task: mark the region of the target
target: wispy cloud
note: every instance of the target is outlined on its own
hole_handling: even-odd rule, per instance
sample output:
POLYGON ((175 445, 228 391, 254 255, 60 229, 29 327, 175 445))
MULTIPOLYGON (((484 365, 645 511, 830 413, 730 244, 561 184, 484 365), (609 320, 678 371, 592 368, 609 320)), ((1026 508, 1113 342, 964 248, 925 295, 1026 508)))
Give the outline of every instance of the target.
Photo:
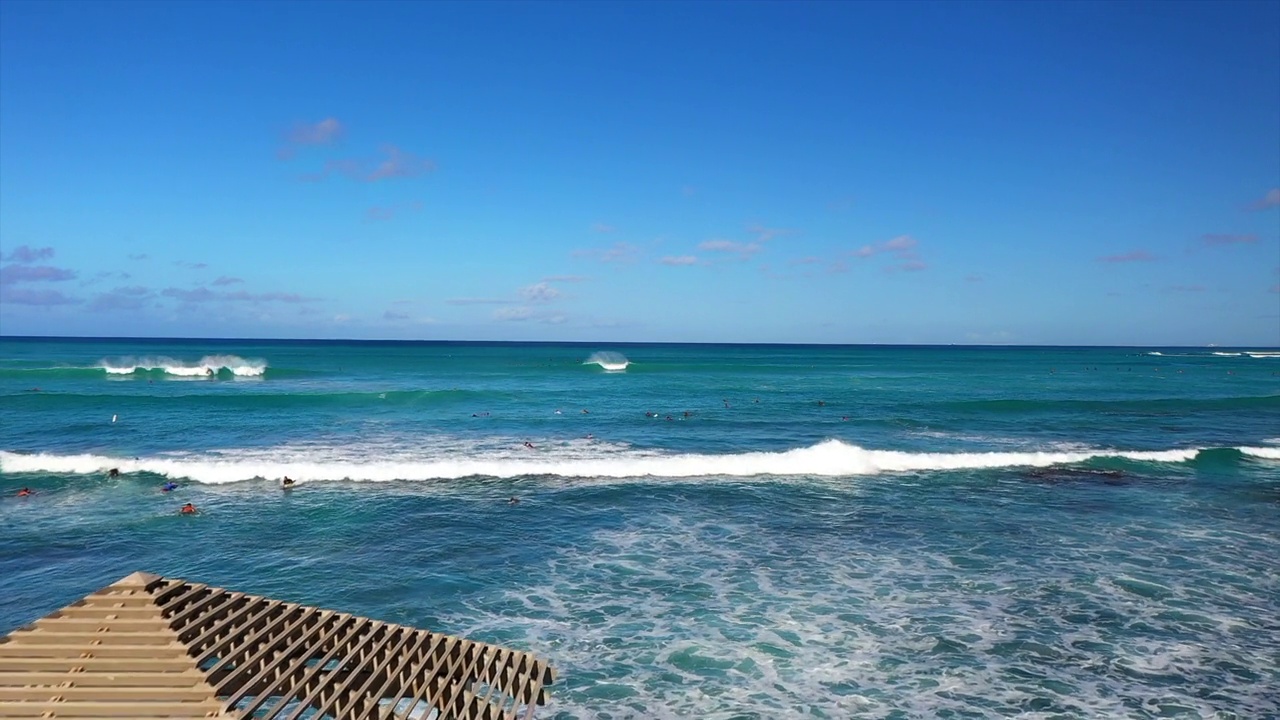
POLYGON ((71 280, 77 278, 77 273, 72 270, 47 266, 42 266, 11 264, 0 268, 0 286, 6 286, 26 282, 51 282, 71 280))
POLYGON ((616 228, 611 225, 597 222, 591 225, 591 232, 606 234, 615 232, 616 228))
POLYGON ((317 301, 320 299, 302 296, 295 293, 269 292, 265 293, 253 293, 245 291, 236 291, 232 292, 216 291, 203 287, 187 290, 173 287, 162 290, 161 295, 189 303, 222 302, 261 302, 304 303, 317 301))
POLYGON ((1186 293, 1198 293, 1203 292, 1207 289, 1204 285, 1173 285, 1168 287, 1167 290, 1171 292, 1186 293))
POLYGON ((985 279, 982 275, 974 274, 970 274, 965 276, 964 281, 971 283, 981 283, 985 281, 985 279))
POLYGON ((334 174, 339 174, 353 180, 364 182, 376 182, 384 179, 417 177, 435 169, 434 162, 405 151, 393 145, 384 145, 380 150, 383 157, 375 159, 346 159, 332 160, 326 163, 322 171, 303 175, 301 179, 308 181, 321 181, 334 174))
POLYGON ((243 280, 237 277, 225 276, 220 276, 212 281, 211 285, 216 286, 226 286, 234 284, 240 284, 244 282, 243 280))
POLYGON ((433 161, 415 156, 392 145, 386 145, 381 149, 385 157, 373 169, 365 179, 371 183, 382 179, 415 177, 435 169, 435 165, 433 161))
POLYGON ((131 254, 127 255, 127 259, 134 261, 140 261, 149 259, 149 255, 144 253, 140 254, 131 254))
POLYGON ((344 125, 335 118, 330 117, 315 123, 298 123, 287 133, 284 140, 285 144, 277 151, 277 156, 283 160, 288 160, 295 156, 300 146, 329 145, 334 143, 341 138, 345 131, 344 125))
POLYGON ((531 319, 534 314, 533 308, 522 306, 517 307, 501 308, 495 310, 493 314, 493 319, 500 321, 523 321, 531 319))
POLYGON ((98 312, 124 310, 133 311, 142 309, 153 302, 154 293, 151 289, 140 286, 116 287, 108 292, 97 294, 90 303, 89 310, 98 312))
POLYGON ((1248 209, 1255 211, 1259 211, 1274 207, 1280 206, 1280 188, 1273 188, 1265 193, 1263 197, 1249 205, 1248 209))
POLYGON ((747 260, 762 250, 763 246, 760 242, 754 241, 744 243, 725 239, 712 239, 701 243, 696 247, 701 251, 717 253, 736 254, 743 260, 747 260))
POLYGON ((209 265, 204 262, 193 262, 178 260, 180 261, 174 261, 174 265, 190 269, 206 269, 209 265))
POLYGON ((126 280, 131 278, 131 274, 123 272, 100 271, 90 278, 79 282, 80 287, 88 287, 96 285, 101 282, 108 279, 114 278, 126 280))
POLYGON ((1125 253, 1099 257, 1097 260, 1104 263, 1113 263, 1147 262, 1157 260, 1156 256, 1144 250, 1135 250, 1125 253))
POLYGON ((460 298, 452 298, 444 300, 445 304, 459 306, 496 304, 505 305, 514 304, 515 301, 510 299, 494 298, 466 297, 460 298))
POLYGON ((391 310, 387 310, 383 315, 383 319, 391 321, 405 321, 410 319, 410 315, 407 313, 391 310))
POLYGON ((638 257, 639 248, 626 242, 618 242, 608 248, 593 248, 574 250, 572 256, 593 259, 602 263, 634 263, 638 257))
POLYGON ((875 245, 864 245, 847 253, 851 256, 865 259, 884 254, 892 255, 897 262, 884 268, 888 272, 914 272, 926 269, 927 265, 920 256, 917 250, 919 243, 917 239, 909 235, 900 235, 875 245))
POLYGON ((52 258, 55 255, 52 247, 34 248, 24 245, 18 247, 3 258, 7 261, 18 263, 26 264, 52 258))
POLYGON ((542 279, 543 282, 576 283, 584 282, 590 279, 586 276, 574 275, 554 275, 552 276, 548 276, 542 279))
POLYGON ((1200 237, 1204 244, 1210 246, 1216 246, 1240 244, 1249 244, 1256 243, 1258 239, 1257 235, 1249 234, 1234 235, 1230 234, 1205 234, 1200 237))
POLYGON ((685 185, 681 187, 681 193, 683 197, 689 198, 695 196, 697 193, 697 189, 694 187, 689 185, 685 185))
POLYGON ((397 215, 408 212, 417 212, 421 210, 423 205, 419 200, 407 203, 384 206, 378 206, 370 207, 366 212, 366 219, 372 221, 385 221, 393 219, 397 215))
POLYGON ((696 256, 688 255, 683 255, 679 256, 664 256, 659 261, 661 264, 669 266, 688 266, 696 264, 698 260, 696 256))
POLYGON ((770 228, 760 224, 756 223, 747 226, 746 232, 756 236, 755 242, 762 244, 767 242, 779 236, 793 234, 795 230, 788 228, 770 228))
POLYGON ((518 293, 525 302, 534 303, 546 303, 558 299, 561 295, 560 291, 544 282, 541 282, 518 289, 518 293))
POLYGON ((9 304, 35 306, 53 306, 82 303, 80 299, 68 296, 57 290, 37 290, 26 288, 18 288, 7 286, 0 286, 0 302, 9 304))

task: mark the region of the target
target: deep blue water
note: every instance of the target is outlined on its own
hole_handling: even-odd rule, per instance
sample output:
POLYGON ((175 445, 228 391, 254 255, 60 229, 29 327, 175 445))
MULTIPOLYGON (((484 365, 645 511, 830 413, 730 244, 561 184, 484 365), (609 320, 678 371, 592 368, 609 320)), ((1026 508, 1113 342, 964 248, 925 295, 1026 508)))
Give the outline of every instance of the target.
POLYGON ((0 632, 6 632, 137 569, 344 610, 525 649, 552 660, 560 677, 541 716, 562 718, 765 717, 1277 717, 1280 708, 1280 356, 1274 349, 962 348, 87 340, 25 340, 0 338, 0 632), (625 355, 625 372, 587 362, 600 352, 625 355), (203 510, 196 518, 175 515, 188 500, 203 510), (283 474, 301 481, 290 493, 278 490, 283 474), (166 478, 181 485, 172 495, 158 492, 166 478))

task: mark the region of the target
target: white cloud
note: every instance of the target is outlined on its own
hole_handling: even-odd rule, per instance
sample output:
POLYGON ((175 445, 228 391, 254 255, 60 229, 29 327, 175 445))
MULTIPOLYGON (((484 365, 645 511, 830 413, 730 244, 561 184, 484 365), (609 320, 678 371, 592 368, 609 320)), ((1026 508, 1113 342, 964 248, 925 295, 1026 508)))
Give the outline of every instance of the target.
POLYGON ((494 311, 493 315, 493 319, 500 321, 522 321, 530 319, 533 315, 533 309, 525 306, 517 306, 519 307, 500 308, 494 311))
POLYGON ((697 264, 697 257, 690 255, 684 255, 682 256, 666 256, 660 259, 660 264, 671 266, 685 266, 697 264))
POLYGON ((518 289, 518 293, 525 302, 536 303, 544 303, 553 301, 561 296, 561 292, 557 289, 544 282, 541 282, 518 289))

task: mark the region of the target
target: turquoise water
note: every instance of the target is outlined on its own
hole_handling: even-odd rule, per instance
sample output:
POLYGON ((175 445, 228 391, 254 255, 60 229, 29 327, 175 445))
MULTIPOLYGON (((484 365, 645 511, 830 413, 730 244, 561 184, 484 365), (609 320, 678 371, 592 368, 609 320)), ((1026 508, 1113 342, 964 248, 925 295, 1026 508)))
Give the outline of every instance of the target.
POLYGON ((982 348, 370 343, 2 339, 0 343, 0 633, 8 631, 137 569, 339 609, 525 649, 550 659, 561 676, 540 718, 1277 717, 1280 696, 1280 356, 1275 350, 982 348), (196 518, 175 514, 189 500, 203 510, 196 518), (300 480, 290 493, 277 488, 283 474, 300 480), (171 495, 158 492, 166 478, 180 483, 171 495))

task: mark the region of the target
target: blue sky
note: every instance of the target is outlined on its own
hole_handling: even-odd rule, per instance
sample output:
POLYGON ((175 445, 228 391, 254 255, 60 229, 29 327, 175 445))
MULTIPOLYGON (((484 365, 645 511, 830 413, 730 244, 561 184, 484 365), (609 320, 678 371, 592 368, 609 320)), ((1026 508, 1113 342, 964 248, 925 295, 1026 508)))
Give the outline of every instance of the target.
POLYGON ((1280 345, 1280 3, 638 3, 462 4, 428 3, 29 3, 6 0, 0 17, 0 334, 628 341, 1280 345))

